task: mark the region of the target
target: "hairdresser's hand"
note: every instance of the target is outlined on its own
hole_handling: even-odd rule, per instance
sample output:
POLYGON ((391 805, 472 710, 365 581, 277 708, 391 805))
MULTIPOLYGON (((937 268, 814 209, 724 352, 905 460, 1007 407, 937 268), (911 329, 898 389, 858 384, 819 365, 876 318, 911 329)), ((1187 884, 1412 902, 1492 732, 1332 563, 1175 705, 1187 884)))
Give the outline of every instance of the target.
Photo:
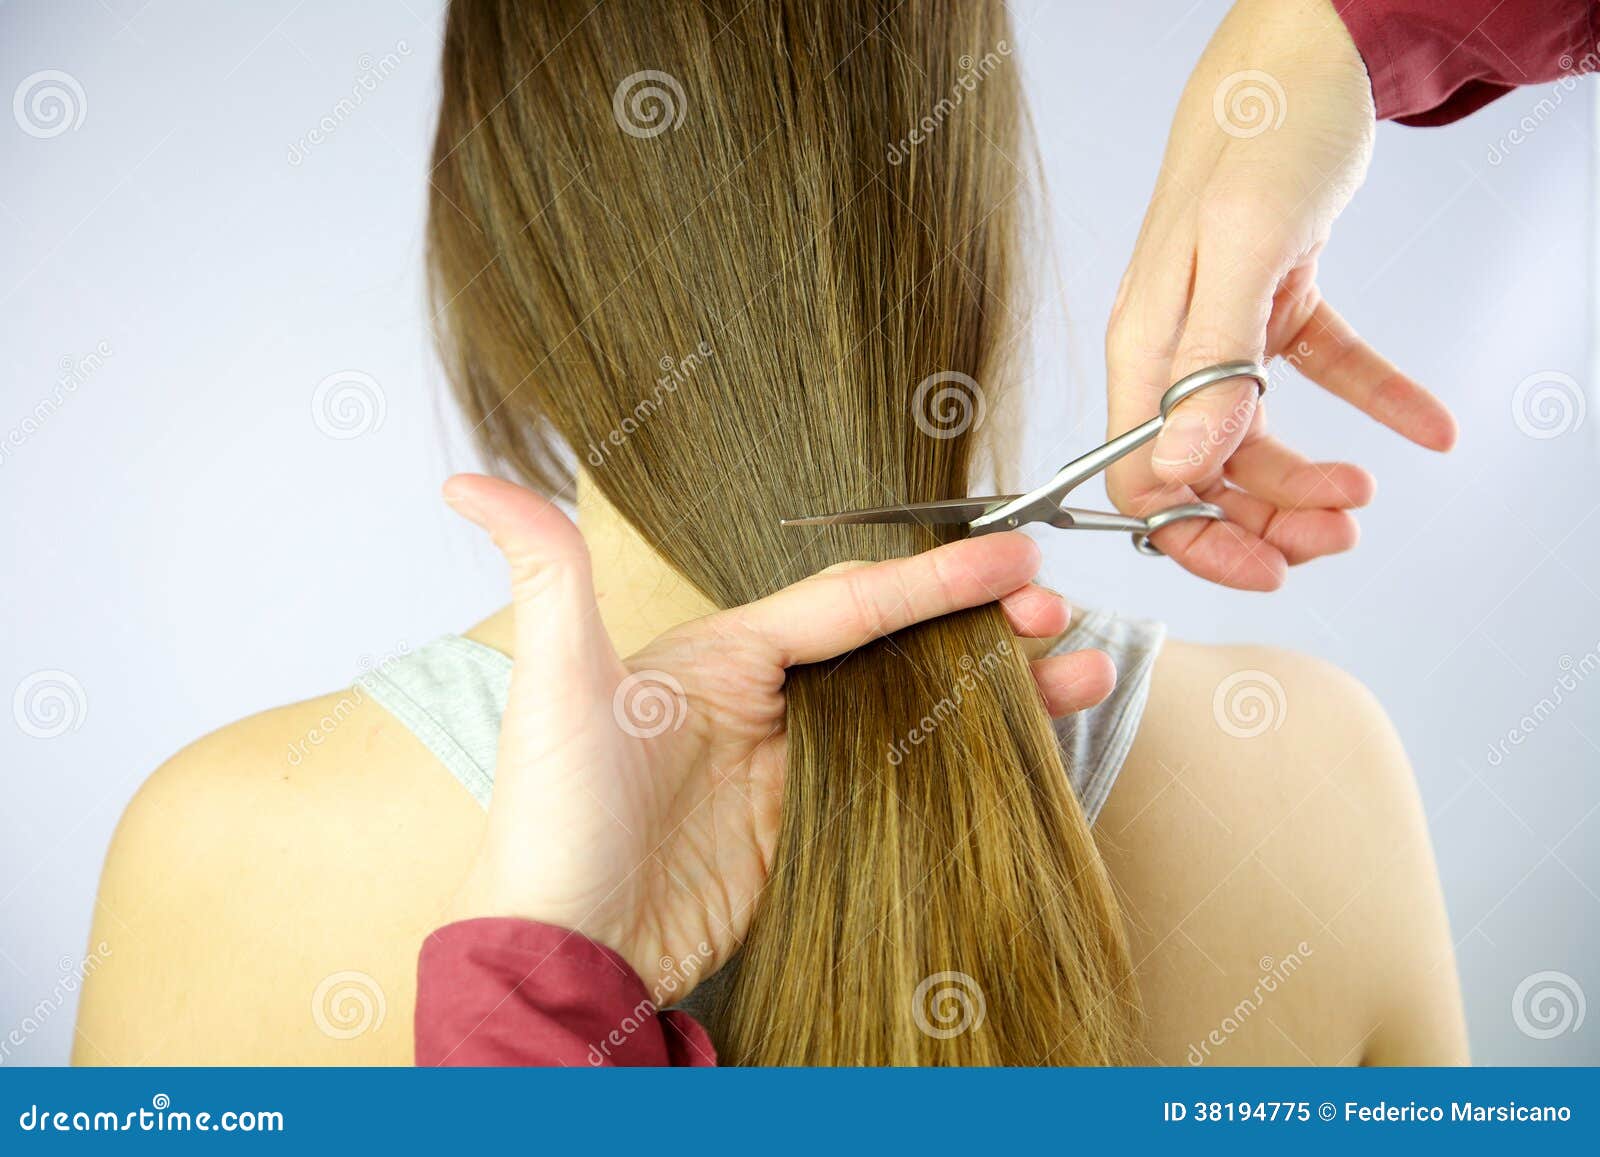
MULTIPOLYGON (((910 624, 998 600, 1018 635, 1045 638, 1064 630, 1068 614, 1061 598, 1030 583, 1040 561, 1036 545, 1019 533, 983 536, 884 564, 838 566, 754 603, 711 615, 671 630, 625 661, 617 656, 600 621, 585 543, 565 514, 512 483, 462 474, 447 482, 445 496, 460 513, 489 531, 510 564, 515 616, 515 659, 484 843, 453 912, 454 916, 513 915, 576 930, 618 951, 652 988, 671 980, 674 1000, 729 958, 744 935, 775 846, 785 762, 785 671, 790 665, 825 661, 910 624)), ((1046 706, 1057 716, 1094 704, 1108 693, 1115 676, 1104 653, 1086 652, 1035 661, 1034 675, 1046 706)))
MULTIPOLYGON (((1118 433, 1152 416, 1167 385, 1216 361, 1281 355, 1304 375, 1414 442, 1435 450, 1449 449, 1455 439, 1455 423, 1443 405, 1377 353, 1322 299, 1316 285, 1317 261, 1335 219, 1364 179, 1374 136, 1374 110, 1364 63, 1329 0, 1239 0, 1215 35, 1186 87, 1174 120, 1162 170, 1114 309, 1107 339, 1110 428, 1118 433)), ((1199 498, 1223 506, 1231 522, 1179 521, 1154 536, 1158 546, 1192 572, 1230 586, 1262 590, 1280 586, 1286 566, 1351 547, 1358 533, 1350 510, 1371 500, 1374 480, 1354 465, 1313 463, 1269 435, 1253 382, 1243 380, 1203 391, 1178 408, 1151 449, 1129 457, 1109 474, 1107 489, 1121 511, 1138 514, 1199 498)))

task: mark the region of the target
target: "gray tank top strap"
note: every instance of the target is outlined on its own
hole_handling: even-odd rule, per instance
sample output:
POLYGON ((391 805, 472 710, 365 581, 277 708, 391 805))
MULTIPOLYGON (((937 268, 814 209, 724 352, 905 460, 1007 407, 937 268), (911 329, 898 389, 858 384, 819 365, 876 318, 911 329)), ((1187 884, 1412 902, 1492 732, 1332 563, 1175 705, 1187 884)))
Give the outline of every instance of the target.
MULTIPOLYGON (((487 807, 491 796, 498 736, 510 682, 511 661, 505 654, 463 637, 451 634, 364 674, 357 685, 419 738, 482 806, 487 807)), ((1105 803, 1134 739, 1147 698, 1154 661, 1166 633, 1162 625, 1089 611, 1077 611, 1072 629, 1052 648, 1052 653, 1091 648, 1107 651, 1118 669, 1118 685, 1104 703, 1055 723, 1074 790, 1091 824, 1105 803)))

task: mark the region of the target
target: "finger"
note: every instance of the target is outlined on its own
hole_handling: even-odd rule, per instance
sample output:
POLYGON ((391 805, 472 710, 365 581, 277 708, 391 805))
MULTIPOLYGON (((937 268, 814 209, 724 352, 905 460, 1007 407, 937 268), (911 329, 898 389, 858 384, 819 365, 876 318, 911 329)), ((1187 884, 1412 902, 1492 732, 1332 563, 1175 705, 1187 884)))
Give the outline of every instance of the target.
MULTIPOLYGON (((1225 207, 1202 212, 1198 229, 1193 287, 1188 311, 1173 359, 1171 374, 1174 381, 1211 365, 1234 360, 1262 361, 1275 293, 1294 255, 1253 250, 1261 231, 1259 222, 1225 207)), ((1244 440, 1257 405, 1258 386, 1244 378, 1211 386, 1185 400, 1169 417, 1155 443, 1151 459, 1157 475, 1169 481, 1196 484, 1217 476, 1223 463, 1244 440)))
POLYGON ((597 681, 616 665, 616 656, 599 617, 587 548, 576 526, 555 504, 514 483, 483 476, 462 474, 445 483, 444 496, 452 508, 488 532, 510 567, 514 612, 514 645, 518 662, 515 673, 520 702, 563 701, 589 677, 597 681))
POLYGON ((731 624, 756 633, 776 649, 783 665, 824 661, 912 624, 995 601, 1025 585, 1037 571, 1041 557, 1037 545, 1020 532, 1004 532, 965 539, 905 558, 820 573, 748 605, 723 612, 731 624))
POLYGON ((1359 541, 1359 525, 1353 515, 1343 510, 1318 509, 1286 510, 1240 490, 1219 486, 1206 494, 1205 500, 1221 506, 1230 520, 1228 525, 1258 538, 1265 546, 1278 552, 1289 565, 1298 565, 1316 558, 1351 550, 1359 541))
POLYGON ((1031 672, 1049 714, 1057 718, 1094 706, 1104 700, 1115 686, 1117 675, 1114 664, 1107 654, 1095 649, 1045 657, 1031 662, 1031 672))
POLYGON ((1323 301, 1292 340, 1286 352, 1303 375, 1418 445, 1438 451, 1447 451, 1456 443, 1458 428, 1455 419, 1443 402, 1402 372, 1364 341, 1333 308, 1323 301))
POLYGON ((1366 506, 1372 499, 1377 483, 1367 471, 1348 463, 1314 463, 1272 437, 1250 439, 1229 459, 1225 467, 1225 476, 1239 488, 1282 509, 1317 508, 1356 508, 1366 506))
POLYGON ((1064 597, 1046 588, 1031 583, 999 599, 1000 604, 1014 633, 1021 638, 1050 638, 1065 632, 1070 620, 1070 611, 1064 597))
MULTIPOLYGON (((1278 548, 1238 522, 1191 519, 1172 523, 1152 535, 1150 541, 1168 557, 1196 576, 1234 589, 1263 592, 1278 590, 1283 585, 1289 562, 1278 548)), ((1214 496, 1206 501, 1219 501, 1214 496)))

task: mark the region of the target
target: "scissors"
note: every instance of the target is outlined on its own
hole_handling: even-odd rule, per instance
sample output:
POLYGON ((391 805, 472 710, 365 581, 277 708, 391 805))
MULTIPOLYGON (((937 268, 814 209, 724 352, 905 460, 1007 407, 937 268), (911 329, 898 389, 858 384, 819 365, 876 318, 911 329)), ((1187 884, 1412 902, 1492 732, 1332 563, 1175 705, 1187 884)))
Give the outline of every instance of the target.
POLYGON ((1162 396, 1159 414, 1066 464, 1045 484, 1025 494, 982 496, 897 505, 783 519, 784 526, 916 523, 931 527, 967 524, 967 537, 1014 529, 1028 523, 1043 523, 1059 529, 1110 530, 1131 533, 1134 547, 1143 554, 1160 556, 1162 552, 1148 541, 1152 534, 1171 523, 1192 518, 1227 521, 1222 507, 1204 502, 1176 505, 1142 517, 1068 507, 1062 504, 1072 489, 1155 438, 1174 409, 1190 396, 1215 384, 1240 378, 1254 379, 1260 396, 1267 388, 1267 372, 1261 364, 1247 360, 1221 363, 1190 373, 1169 387, 1162 396))

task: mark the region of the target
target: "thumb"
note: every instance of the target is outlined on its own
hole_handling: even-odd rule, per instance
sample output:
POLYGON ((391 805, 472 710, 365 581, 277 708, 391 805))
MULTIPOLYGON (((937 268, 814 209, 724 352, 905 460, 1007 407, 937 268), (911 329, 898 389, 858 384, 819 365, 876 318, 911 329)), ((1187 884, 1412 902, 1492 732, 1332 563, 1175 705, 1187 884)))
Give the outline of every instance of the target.
MULTIPOLYGON (((1269 320, 1280 277, 1276 267, 1247 249, 1243 240, 1209 242, 1203 232, 1198 247, 1190 308, 1174 356, 1171 371, 1172 382, 1212 365, 1235 360, 1263 361, 1269 320)), ((1170 414, 1154 445, 1151 464, 1161 479, 1193 485, 1214 478, 1247 434, 1257 406, 1258 388, 1253 379, 1241 378, 1232 382, 1223 382, 1192 395, 1170 414)))
POLYGON ((462 474, 448 479, 442 492, 447 503, 465 518, 487 531, 509 565, 513 600, 515 664, 513 681, 520 704, 569 702, 574 691, 601 688, 604 673, 615 670, 617 659, 599 614, 588 551, 579 530, 555 504, 519 485, 480 475, 462 474))

